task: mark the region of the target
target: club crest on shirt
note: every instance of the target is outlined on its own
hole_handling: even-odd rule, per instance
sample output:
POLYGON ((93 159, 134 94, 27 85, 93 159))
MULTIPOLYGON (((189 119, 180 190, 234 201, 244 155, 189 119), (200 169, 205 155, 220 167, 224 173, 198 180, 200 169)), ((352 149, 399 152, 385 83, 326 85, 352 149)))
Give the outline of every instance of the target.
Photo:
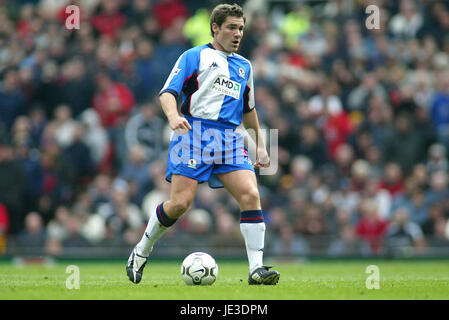
POLYGON ((244 79, 245 79, 245 71, 241 66, 238 71, 239 71, 239 76, 244 79))
POLYGON ((249 157, 248 154, 247 150, 245 148, 241 148, 243 156, 244 162, 245 160, 248 164, 252 165, 252 162, 249 157))
POLYGON ((188 167, 195 169, 197 168, 197 164, 196 160, 191 158, 191 159, 188 160, 188 167))

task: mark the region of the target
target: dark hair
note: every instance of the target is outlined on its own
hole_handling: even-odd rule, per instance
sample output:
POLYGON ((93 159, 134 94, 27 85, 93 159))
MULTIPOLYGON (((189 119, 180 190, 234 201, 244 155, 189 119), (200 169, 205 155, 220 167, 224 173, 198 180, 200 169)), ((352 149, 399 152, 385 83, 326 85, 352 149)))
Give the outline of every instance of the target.
POLYGON ((246 22, 246 18, 244 15, 242 7, 236 4, 231 5, 229 4, 220 4, 215 7, 212 12, 210 18, 210 27, 212 36, 214 36, 214 33, 212 29, 212 24, 215 23, 220 27, 224 22, 228 16, 239 17, 237 18, 243 17, 244 21, 245 22, 246 22))

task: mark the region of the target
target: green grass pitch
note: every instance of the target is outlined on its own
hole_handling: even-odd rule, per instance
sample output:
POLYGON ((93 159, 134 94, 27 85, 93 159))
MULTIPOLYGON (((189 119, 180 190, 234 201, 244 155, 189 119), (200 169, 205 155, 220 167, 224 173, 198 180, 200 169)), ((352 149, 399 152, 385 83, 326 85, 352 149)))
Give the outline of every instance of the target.
POLYGON ((137 285, 130 283, 125 274, 125 261, 101 262, 61 261, 51 266, 18 266, 6 261, 0 262, 0 299, 62 299, 66 300, 79 299, 115 299, 186 300, 292 300, 311 299, 315 300, 326 299, 337 300, 360 299, 387 300, 404 299, 449 299, 449 260, 415 261, 391 261, 385 260, 371 261, 324 261, 294 262, 275 262, 276 268, 282 274, 278 286, 248 286, 247 281, 248 270, 246 262, 225 261, 217 259, 219 274, 216 282, 211 286, 204 287, 196 286, 186 286, 180 276, 180 262, 149 261, 145 270, 142 282, 137 285), (71 274, 65 272, 68 265, 78 265, 80 273, 80 288, 68 290, 66 286, 66 280, 71 274), (370 265, 378 265, 380 278, 379 289, 367 289, 366 285, 367 277, 366 268, 370 265))

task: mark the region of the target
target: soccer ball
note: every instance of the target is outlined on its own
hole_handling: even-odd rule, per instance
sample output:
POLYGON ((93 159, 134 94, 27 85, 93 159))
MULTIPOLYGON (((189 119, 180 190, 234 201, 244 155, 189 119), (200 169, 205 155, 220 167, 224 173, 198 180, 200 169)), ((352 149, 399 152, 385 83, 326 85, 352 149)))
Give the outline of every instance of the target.
POLYGON ((187 285, 212 285, 215 281, 217 277, 218 273, 218 266, 213 258, 209 254, 202 252, 194 252, 187 256, 184 260, 181 267, 181 274, 184 281, 187 285))

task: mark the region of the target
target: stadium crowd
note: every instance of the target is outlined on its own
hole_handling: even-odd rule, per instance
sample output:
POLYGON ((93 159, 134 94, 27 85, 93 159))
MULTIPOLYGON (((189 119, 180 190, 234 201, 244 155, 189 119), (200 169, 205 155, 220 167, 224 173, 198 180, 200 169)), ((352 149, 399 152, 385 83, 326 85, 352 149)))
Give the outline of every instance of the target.
MULTIPOLYGON (((449 113, 449 4, 443 1, 366 1, 362 0, 292 1, 233 1, 244 6, 247 21, 240 53, 253 61, 256 107, 263 127, 278 130, 277 172, 273 175, 258 175, 267 229, 266 248, 285 255, 378 255, 403 250, 420 254, 436 247, 449 247, 449 187, 448 183, 449 113), (365 7, 375 3, 380 9, 380 29, 367 29, 365 7)), ((179 55, 191 46, 211 42, 208 13, 218 1, 168 0, 0 0, 0 255, 11 246, 43 249, 48 255, 61 255, 67 247, 130 246, 138 241, 145 227, 148 214, 168 196, 169 184, 165 180, 165 163, 170 131, 157 99, 159 91, 179 55), (69 30, 64 23, 71 14, 64 11, 69 4, 80 7, 81 28, 69 30)), ((223 190, 212 190, 202 183, 192 208, 171 230, 167 239, 192 235, 209 235, 220 246, 231 240, 240 241, 238 204, 223 190)))

